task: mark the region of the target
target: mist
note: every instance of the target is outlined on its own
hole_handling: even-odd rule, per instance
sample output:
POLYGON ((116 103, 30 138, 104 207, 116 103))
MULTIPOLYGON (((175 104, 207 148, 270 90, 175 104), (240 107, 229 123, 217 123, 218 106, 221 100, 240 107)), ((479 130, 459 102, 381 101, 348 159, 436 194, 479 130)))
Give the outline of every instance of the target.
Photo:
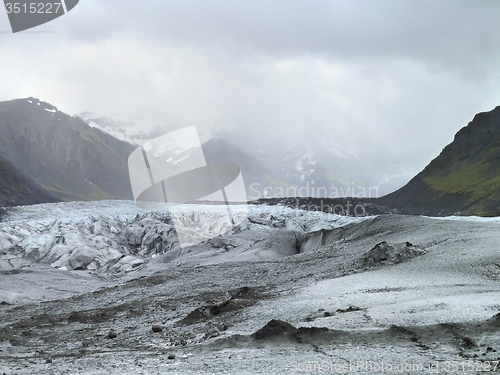
POLYGON ((9 35, 7 14, 0 15, 0 69, 5 72, 0 89, 0 100, 32 96, 51 103, 70 114, 87 111, 121 121, 139 124, 144 131, 159 134, 195 124, 202 140, 223 136, 245 150, 273 148, 276 153, 285 153, 306 143, 314 150, 321 139, 333 140, 345 154, 362 161, 367 167, 363 172, 367 182, 376 175, 388 178, 404 175, 407 180, 429 163, 478 112, 490 110, 500 103, 500 47, 499 3, 490 1, 397 1, 313 1, 236 2, 232 1, 151 1, 139 7, 136 2, 86 0, 68 15, 29 32, 9 35))

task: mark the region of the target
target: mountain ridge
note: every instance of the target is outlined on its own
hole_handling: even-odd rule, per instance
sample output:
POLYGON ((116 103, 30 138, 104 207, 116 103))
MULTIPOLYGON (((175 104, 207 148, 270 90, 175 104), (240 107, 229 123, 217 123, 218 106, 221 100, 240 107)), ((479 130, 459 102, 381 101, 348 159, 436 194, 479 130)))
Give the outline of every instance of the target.
POLYGON ((434 216, 459 215, 500 216, 500 105, 492 110, 476 114, 471 122, 456 133, 453 142, 443 148, 442 152, 404 186, 400 189, 379 199, 381 203, 396 207, 406 214, 421 214, 434 216))
MULTIPOLYGON (((121 140, 102 130, 91 126, 82 118, 65 114, 52 105, 31 97, 0 102, 0 205, 29 204, 64 200, 132 199, 127 162, 129 154, 138 146, 121 140)), ((463 215, 500 216, 500 105, 492 110, 476 114, 471 122, 456 133, 453 141, 419 173, 401 188, 380 198, 364 196, 361 200, 409 214, 434 216, 463 215)), ((285 198, 282 191, 301 188, 296 175, 293 183, 284 175, 277 172, 278 164, 263 165, 260 160, 220 136, 204 142, 202 146, 207 163, 223 162, 235 164, 241 168, 249 200, 276 197, 285 198)), ((317 182, 332 183, 323 164, 314 159, 315 155, 302 148, 295 153, 300 156, 296 169, 300 172, 310 172, 317 182)), ((337 165, 337 170, 342 171, 347 166, 337 165)), ((265 157, 272 159, 273 151, 265 157)), ((355 182, 350 182, 354 193, 355 182)), ((348 167, 353 161, 346 161, 348 167)))
POLYGON ((128 174, 127 157, 135 148, 131 145, 121 141, 97 129, 91 128, 82 120, 77 117, 72 117, 58 110, 55 106, 31 97, 29 98, 0 102, 0 155, 18 171, 33 180, 50 195, 60 200, 132 199, 128 174))

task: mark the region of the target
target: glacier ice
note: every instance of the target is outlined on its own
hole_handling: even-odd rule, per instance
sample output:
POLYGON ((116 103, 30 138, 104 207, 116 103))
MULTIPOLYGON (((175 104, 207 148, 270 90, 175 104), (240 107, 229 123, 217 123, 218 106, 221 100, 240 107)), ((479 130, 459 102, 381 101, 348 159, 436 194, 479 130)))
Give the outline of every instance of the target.
POLYGON ((96 202, 69 202, 17 207, 10 210, 4 222, 0 223, 0 271, 38 264, 48 265, 61 270, 89 270, 122 274, 142 268, 150 261, 195 263, 260 260, 292 255, 299 251, 294 244, 301 234, 326 229, 330 229, 369 219, 348 217, 318 212, 309 212, 281 206, 232 206, 233 215, 250 215, 234 228, 227 219, 227 207, 214 205, 181 205, 173 208, 176 217, 183 222, 190 232, 182 234, 194 237, 193 243, 202 242, 184 249, 180 248, 171 214, 167 211, 149 211, 138 208, 130 201, 100 201, 96 202), (220 233, 220 237, 212 238, 213 232, 220 233))

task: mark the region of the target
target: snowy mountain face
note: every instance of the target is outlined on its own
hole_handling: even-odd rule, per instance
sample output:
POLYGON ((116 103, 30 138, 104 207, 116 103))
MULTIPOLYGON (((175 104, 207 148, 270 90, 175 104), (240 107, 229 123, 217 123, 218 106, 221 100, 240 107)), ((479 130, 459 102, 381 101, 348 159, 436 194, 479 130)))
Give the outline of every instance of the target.
POLYGON ((92 112, 83 112, 75 115, 85 121, 88 125, 112 136, 122 141, 135 145, 141 145, 146 142, 161 134, 157 132, 145 132, 140 124, 128 121, 122 121, 116 120, 106 117, 95 117, 92 112))

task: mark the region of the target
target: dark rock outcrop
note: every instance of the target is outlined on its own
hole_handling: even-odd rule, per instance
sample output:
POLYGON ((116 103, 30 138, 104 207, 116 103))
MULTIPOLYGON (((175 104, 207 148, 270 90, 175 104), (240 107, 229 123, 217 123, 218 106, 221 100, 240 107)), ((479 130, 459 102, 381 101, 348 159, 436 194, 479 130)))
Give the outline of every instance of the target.
POLYGON ((272 319, 263 327, 258 330, 252 334, 252 337, 258 340, 269 339, 283 338, 292 337, 297 332, 297 328, 290 324, 284 321, 276 319, 272 319))

